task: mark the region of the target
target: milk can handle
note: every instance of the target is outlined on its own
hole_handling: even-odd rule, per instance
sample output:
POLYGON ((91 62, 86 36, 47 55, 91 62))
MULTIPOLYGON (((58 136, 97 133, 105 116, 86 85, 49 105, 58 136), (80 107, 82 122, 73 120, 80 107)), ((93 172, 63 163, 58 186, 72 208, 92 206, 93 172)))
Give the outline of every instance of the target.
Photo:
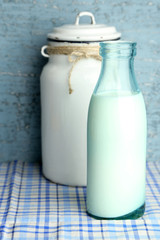
POLYGON ((96 24, 94 15, 90 12, 80 12, 77 16, 76 18, 75 25, 79 25, 79 23, 80 17, 84 16, 88 16, 91 17, 91 24, 96 24))
POLYGON ((49 55, 45 53, 45 49, 46 50, 48 46, 46 45, 41 48, 41 52, 42 56, 45 56, 43 57, 49 58, 49 55))

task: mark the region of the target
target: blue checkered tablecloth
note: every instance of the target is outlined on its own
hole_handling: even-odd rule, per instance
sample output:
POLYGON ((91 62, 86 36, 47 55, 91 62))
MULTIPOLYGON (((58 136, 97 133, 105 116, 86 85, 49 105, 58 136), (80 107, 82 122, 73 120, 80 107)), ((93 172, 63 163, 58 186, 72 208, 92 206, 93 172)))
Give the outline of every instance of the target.
POLYGON ((136 220, 96 220, 90 217, 86 213, 86 187, 71 187, 54 184, 43 177, 41 167, 38 163, 29 163, 17 161, 13 162, 0 164, 0 239, 4 240, 9 239, 23 240, 24 239, 56 239, 60 240, 67 239, 88 239, 123 239, 141 239, 160 239, 160 162, 147 162, 147 168, 146 195, 146 210, 144 216, 136 220))

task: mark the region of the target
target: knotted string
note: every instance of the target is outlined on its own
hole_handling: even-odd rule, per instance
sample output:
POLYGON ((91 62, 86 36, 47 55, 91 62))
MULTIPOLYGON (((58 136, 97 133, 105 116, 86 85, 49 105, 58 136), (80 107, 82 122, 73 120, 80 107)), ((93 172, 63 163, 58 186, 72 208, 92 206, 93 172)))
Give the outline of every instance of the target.
POLYGON ((47 52, 49 55, 54 54, 58 54, 68 55, 68 59, 71 64, 72 62, 72 66, 69 72, 68 81, 69 89, 69 93, 70 95, 73 91, 72 87, 71 86, 71 78, 72 72, 74 68, 78 61, 85 58, 93 58, 100 61, 101 60, 101 56, 99 54, 99 46, 48 46, 47 48, 47 52))

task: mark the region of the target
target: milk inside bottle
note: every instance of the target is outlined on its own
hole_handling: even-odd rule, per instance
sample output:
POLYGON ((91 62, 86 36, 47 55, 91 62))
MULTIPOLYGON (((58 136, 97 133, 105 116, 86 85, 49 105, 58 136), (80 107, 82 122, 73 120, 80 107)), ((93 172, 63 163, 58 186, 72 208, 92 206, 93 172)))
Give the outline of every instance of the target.
POLYGON ((145 176, 146 154, 146 113, 145 106, 142 94, 138 87, 134 74, 133 67, 133 58, 135 54, 136 43, 122 42, 117 42, 101 43, 101 48, 100 52, 103 58, 101 73, 100 77, 91 99, 88 115, 88 125, 87 150, 88 154, 87 161, 87 210, 90 215, 101 218, 114 219, 127 219, 140 217, 144 213, 145 199, 145 176))

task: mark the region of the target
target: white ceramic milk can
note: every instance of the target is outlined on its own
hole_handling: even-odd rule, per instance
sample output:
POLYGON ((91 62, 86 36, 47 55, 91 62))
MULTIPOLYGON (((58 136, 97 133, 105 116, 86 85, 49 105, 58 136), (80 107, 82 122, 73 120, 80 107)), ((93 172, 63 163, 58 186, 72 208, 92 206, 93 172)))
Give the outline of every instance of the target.
POLYGON ((92 13, 88 12, 82 12, 77 15, 77 17, 74 25, 65 25, 55 28, 53 32, 48 34, 48 46, 43 46, 41 52, 44 57, 48 57, 49 61, 44 67, 40 78, 41 84, 41 117, 42 123, 41 127, 42 133, 42 156, 43 174, 49 179, 54 182, 67 185, 78 186, 86 186, 87 150, 87 118, 89 102, 94 88, 98 79, 101 67, 101 60, 99 54, 99 42, 103 41, 119 39, 121 34, 116 31, 115 27, 109 27, 105 25, 100 25, 95 23, 95 19, 92 13), (91 19, 91 24, 79 24, 80 17, 85 15, 89 16, 91 19))

